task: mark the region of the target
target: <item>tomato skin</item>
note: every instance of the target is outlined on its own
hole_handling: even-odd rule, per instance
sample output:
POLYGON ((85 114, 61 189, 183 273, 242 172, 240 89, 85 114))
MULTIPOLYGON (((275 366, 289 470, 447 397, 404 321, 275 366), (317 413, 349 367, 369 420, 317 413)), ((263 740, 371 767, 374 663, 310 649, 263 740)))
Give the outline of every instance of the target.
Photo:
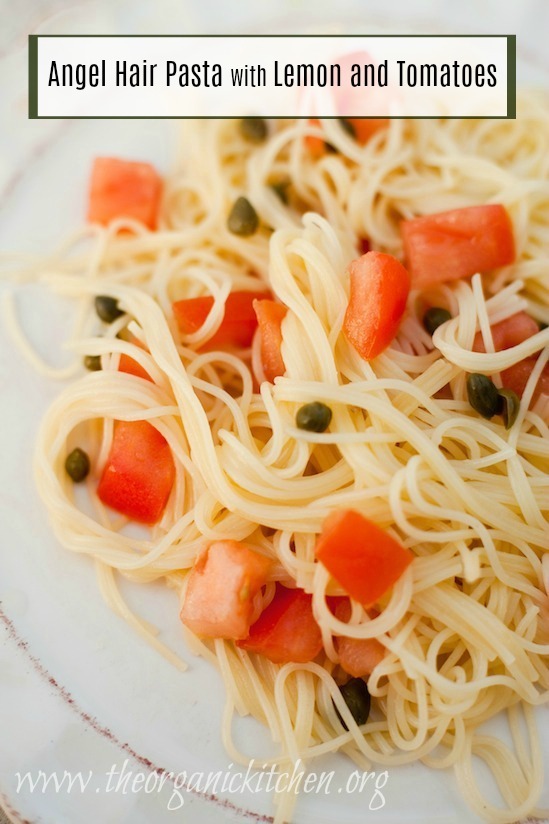
POLYGON ((388 118, 346 118, 354 130, 357 142, 363 145, 369 141, 372 136, 378 132, 387 128, 390 121, 388 118))
POLYGON ((375 604, 399 578, 413 560, 413 554, 379 526, 354 510, 337 510, 325 520, 315 548, 316 557, 325 567, 350 597, 367 607, 375 604))
MULTIPOLYGON (((254 301, 271 298, 271 292, 236 291, 229 294, 226 301, 224 317, 218 330, 207 342, 201 345, 200 350, 205 351, 222 347, 227 345, 245 348, 250 347, 258 324, 256 314, 253 307, 254 301)), ((187 335, 195 332, 203 325, 214 303, 214 299, 211 295, 175 301, 172 308, 179 328, 182 333, 187 335)))
MULTIPOLYGON (((382 644, 374 638, 358 639, 338 635, 335 641, 335 646, 338 653, 340 666, 350 675, 354 677, 366 677, 370 675, 374 668, 385 656, 386 651, 382 644)), ((344 597, 330 599, 336 603, 330 604, 332 611, 337 619, 345 623, 349 621, 352 609, 349 599, 344 597)), ((372 612, 372 616, 377 613, 372 612)))
POLYGON ((284 375, 286 368, 281 354, 282 334, 281 324, 287 313, 287 307, 270 299, 254 300, 253 306, 257 319, 259 328, 262 369, 266 380, 272 383, 276 377, 284 375))
POLYGON ((148 524, 154 524, 159 520, 166 506, 175 478, 175 467, 170 447, 164 437, 148 421, 115 421, 112 445, 97 490, 98 497, 104 504, 136 521, 148 524))
MULTIPOLYGON (((326 143, 322 138, 312 135, 306 135, 304 139, 304 144, 308 152, 312 158, 317 159, 321 157, 326 151, 326 143)), ((310 126, 320 126, 320 120, 315 118, 308 120, 310 126)))
POLYGON ((413 288, 422 289, 489 270, 512 263, 515 259, 515 247, 512 224, 507 212, 501 204, 495 204, 462 208, 402 221, 401 227, 406 263, 411 275, 413 288))
POLYGON ((299 589, 288 589, 277 582, 275 597, 262 613, 259 618, 251 627, 247 638, 237 642, 238 646, 250 652, 260 653, 274 663, 286 663, 290 662, 305 663, 314 659, 322 649, 322 639, 320 630, 314 618, 312 608, 312 596, 299 589))
MULTIPOLYGON (((495 351, 501 351, 512 347, 518 345, 539 332, 538 323, 526 313, 521 311, 498 323, 491 326, 491 330, 495 351)), ((476 333, 473 345, 473 351, 478 352, 486 352, 484 345, 481 332, 476 333)))
MULTIPOLYGON (((537 356, 532 356, 522 360, 516 364, 501 372, 502 383, 503 387, 514 391, 521 398, 530 375, 537 362, 537 356)), ((534 391, 530 406, 534 405, 541 394, 549 396, 549 363, 543 369, 534 391)))
MULTIPOLYGON (((120 355, 118 371, 153 382, 151 377, 141 365, 140 363, 130 356, 124 353, 120 355)), ((128 337, 128 342, 145 351, 147 351, 145 344, 140 339, 135 336, 130 334, 128 337)))
POLYGON ((107 225, 116 218, 125 217, 136 219, 152 230, 156 229, 162 193, 162 180, 154 168, 149 163, 130 161, 109 157, 97 157, 92 167, 87 218, 89 222, 107 225))
MULTIPOLYGON (((356 141, 361 145, 366 144, 374 134, 387 128, 390 122, 388 118, 343 118, 349 123, 353 130, 356 141)), ((324 139, 311 135, 307 135, 304 139, 304 143, 310 156, 315 159, 319 158, 327 152, 327 145, 324 139)), ((308 121, 310 126, 320 126, 321 122, 318 118, 313 118, 308 121)))
POLYGON ((141 365, 134 359, 124 353, 120 355, 118 371, 128 374, 150 381, 152 381, 151 377, 141 365))
MULTIPOLYGON (((539 327, 536 321, 524 312, 520 312, 492 326, 491 328, 495 351, 501 351, 518 345, 539 332, 539 327)), ((515 391, 519 398, 523 395, 526 384, 537 360, 537 355, 532 355, 520 361, 501 372, 502 387, 515 391)), ((549 395, 549 364, 543 369, 533 394, 531 405, 535 404, 541 394, 549 395)), ((479 331, 475 336, 473 347, 473 351, 480 352, 486 352, 481 334, 479 331)))
POLYGON ((253 612, 253 600, 266 581, 272 562, 245 544, 234 540, 224 540, 212 542, 199 557, 190 573, 184 602, 180 614, 181 621, 196 634, 203 637, 222 638, 235 640, 247 637, 253 612))
POLYGON ((396 334, 405 310, 410 287, 410 277, 406 269, 393 256, 375 251, 370 251, 351 263, 349 267, 350 279, 350 297, 343 324, 343 331, 347 339, 364 360, 374 359, 389 346, 396 334))

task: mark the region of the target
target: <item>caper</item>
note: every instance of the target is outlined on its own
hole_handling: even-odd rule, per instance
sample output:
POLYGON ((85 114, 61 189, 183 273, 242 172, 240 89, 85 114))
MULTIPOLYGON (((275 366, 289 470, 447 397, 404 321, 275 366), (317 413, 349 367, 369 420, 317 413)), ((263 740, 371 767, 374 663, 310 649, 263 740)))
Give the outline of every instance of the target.
POLYGON ((116 334, 116 338, 128 342, 134 342, 135 339, 133 337, 126 327, 121 328, 116 334))
POLYGON ((300 407, 296 415, 296 424, 298 428, 319 433, 324 432, 330 424, 332 417, 332 409, 322 402, 311 402, 300 407))
POLYGON ((354 126, 349 119, 345 118, 339 118, 339 123, 341 127, 351 138, 356 139, 356 130, 354 126))
POLYGON ((266 139, 268 132, 267 123, 265 119, 258 117, 248 117, 240 119, 239 126, 242 137, 246 140, 253 143, 261 143, 266 139))
POLYGON ((118 302, 114 297, 103 295, 99 295, 95 297, 95 310, 100 319, 106 323, 111 323, 125 313, 119 308, 118 302))
POLYGON ((429 334, 433 335, 436 329, 445 322, 451 319, 452 316, 448 310, 440 307, 430 307, 425 313, 423 320, 424 327, 429 334))
MULTIPOLYGON (((352 678, 345 684, 340 687, 340 691, 354 719, 358 726, 365 724, 369 716, 371 703, 371 699, 366 682, 361 678, 352 678)), ((344 728, 348 729, 339 712, 336 707, 337 714, 344 728)))
POLYGON ((469 402, 473 409, 486 419, 490 419, 501 410, 502 400, 495 385, 491 379, 483 374, 474 373, 467 376, 467 392, 469 402))
POLYGON ((102 367, 101 364, 101 357, 98 355, 86 355, 83 361, 85 368, 91 371, 100 371, 102 367))
POLYGON ((371 251, 371 246, 369 238, 365 237, 359 237, 359 246, 360 254, 363 255, 371 251))
POLYGON ((288 190, 289 185, 290 187, 290 180, 284 179, 271 184, 270 185, 271 190, 275 193, 284 204, 287 205, 289 201, 288 190))
POLYGON ((70 478, 75 482, 81 482, 86 478, 90 470, 90 461, 86 452, 78 447, 70 452, 65 461, 65 469, 70 478))
POLYGON ((542 331, 543 331, 548 328, 548 324, 544 322, 540 321, 538 322, 539 330, 542 331))
POLYGON ((517 418, 520 406, 520 400, 517 394, 512 390, 503 388, 498 390, 498 394, 502 401, 502 405, 501 412, 506 430, 510 429, 513 425, 517 418))
POLYGON ((231 233, 241 236, 249 236, 254 234, 258 228, 259 224, 259 218, 254 208, 248 199, 241 196, 235 202, 230 212, 227 223, 228 228, 231 233))

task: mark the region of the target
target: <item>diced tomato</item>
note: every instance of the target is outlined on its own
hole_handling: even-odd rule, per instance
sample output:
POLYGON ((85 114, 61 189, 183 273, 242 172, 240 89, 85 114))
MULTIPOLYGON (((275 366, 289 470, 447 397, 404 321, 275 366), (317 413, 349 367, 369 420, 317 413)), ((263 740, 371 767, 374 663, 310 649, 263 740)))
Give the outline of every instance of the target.
POLYGON ((129 374, 150 381, 152 380, 150 376, 146 371, 136 360, 125 354, 121 354, 118 369, 121 372, 129 374))
POLYGON ((359 354, 366 360, 374 358, 386 348, 394 338, 405 310, 410 287, 410 277, 406 269, 393 256, 372 250, 351 263, 349 267, 350 279, 350 298, 343 322, 343 330, 346 337, 359 354))
POLYGON ((88 213, 88 221, 108 225, 114 218, 126 217, 138 220, 150 229, 156 229, 162 191, 162 181, 153 166, 147 163, 130 161, 107 157, 95 158, 92 169, 88 213))
POLYGON ((515 248, 512 225, 508 213, 502 205, 497 204, 463 208, 402 221, 401 228, 406 262, 412 277, 413 288, 424 289, 437 284, 468 277, 474 274, 512 263, 515 258, 515 248))
MULTIPOLYGON (((315 159, 320 157, 326 152, 326 145, 324 139, 313 135, 307 135, 304 139, 305 145, 310 155, 315 159)), ((309 124, 313 126, 320 126, 320 120, 316 119, 310 119, 309 124)))
POLYGON ((373 135, 382 130, 387 128, 390 122, 388 118, 346 118, 354 130, 357 142, 361 144, 367 143, 373 135))
MULTIPOLYGON (((368 142, 372 136, 381 130, 386 129, 390 121, 386 118, 344 118, 351 127, 357 142, 362 145, 368 142)), ((323 155, 326 151, 327 146, 324 139, 313 135, 307 135, 304 139, 305 145, 311 157, 317 159, 323 155)), ((309 120, 309 124, 315 126, 321 126, 321 121, 315 118, 309 120)))
POLYGON ((273 383, 275 378, 285 374, 285 367, 281 352, 282 336, 281 325, 287 313, 287 308, 281 304, 271 300, 254 300, 253 305, 259 326, 261 360, 265 379, 273 383))
MULTIPOLYGON (((520 312, 491 327, 495 351, 501 351, 516 346, 539 332, 539 327, 536 321, 524 312, 520 312)), ((515 392, 521 398, 528 380, 537 360, 537 356, 529 356, 501 372, 502 386, 515 392)), ((533 394, 532 405, 536 402, 541 394, 549 395, 549 365, 545 365, 533 394)), ((479 331, 475 336, 472 351, 485 352, 482 336, 479 331)))
MULTIPOLYGON (((130 356, 123 353, 120 356, 118 371, 136 376, 152 382, 150 375, 146 371, 135 359, 130 356)), ((141 349, 146 350, 146 346, 142 343, 140 339, 130 334, 126 330, 125 339, 141 349)))
POLYGON ((238 646, 250 652, 260 653, 273 662, 278 663, 296 662, 303 663, 313 660, 322 649, 322 639, 320 630, 314 618, 312 608, 312 596, 299 589, 289 589, 277 583, 274 599, 251 627, 247 638, 238 642, 238 646))
MULTIPOLYGON (((200 349, 205 350, 213 349, 228 345, 245 348, 250 346, 258 323, 253 305, 255 300, 271 299, 271 292, 236 291, 229 294, 226 301, 224 317, 218 330, 200 349)), ((177 324, 182 333, 187 335, 196 332, 204 323, 214 303, 213 296, 204 296, 195 298, 180 300, 173 303, 173 309, 177 324)))
MULTIPOLYGON (((385 657, 385 649, 376 638, 358 639, 342 636, 338 636, 335 643, 339 658, 339 664, 348 674, 354 677, 364 677, 369 676, 374 668, 385 657)), ((351 615, 351 606, 348 598, 340 598, 335 606, 334 613, 336 618, 341 621, 347 623, 351 615)))
POLYGON ((373 605, 400 577, 413 560, 413 554, 377 525, 354 510, 342 510, 335 512, 326 519, 316 545, 316 556, 334 578, 350 596, 365 606, 373 605))
POLYGON ((98 487, 97 493, 101 501, 108 506, 136 521, 152 524, 159 520, 168 500, 175 479, 175 467, 169 444, 156 428, 146 421, 119 421, 115 423, 112 445, 98 487))
MULTIPOLYGON (((515 346, 539 332, 539 327, 534 319, 524 312, 519 312, 504 320, 491 326, 492 335, 495 351, 501 351, 515 346)), ((480 330, 475 336, 473 347, 473 351, 478 352, 486 352, 480 330)))
POLYGON ((354 677, 366 677, 370 675, 375 667, 384 659, 386 650, 381 643, 374 638, 363 639, 359 639, 344 637, 337 638, 336 646, 339 658, 339 664, 348 674, 354 677))
POLYGON ((273 562, 245 544, 232 540, 215 541, 201 554, 190 573, 185 599, 180 615, 181 621, 197 635, 211 638, 244 639, 248 634, 253 611, 253 600, 265 582, 273 562))
MULTIPOLYGON (((516 364, 501 372, 501 378, 503 387, 514 391, 520 397, 522 397, 527 382, 537 361, 537 356, 532 356, 522 360, 516 364)), ((549 395, 549 364, 547 364, 542 371, 533 394, 531 405, 535 404, 541 394, 549 395)))

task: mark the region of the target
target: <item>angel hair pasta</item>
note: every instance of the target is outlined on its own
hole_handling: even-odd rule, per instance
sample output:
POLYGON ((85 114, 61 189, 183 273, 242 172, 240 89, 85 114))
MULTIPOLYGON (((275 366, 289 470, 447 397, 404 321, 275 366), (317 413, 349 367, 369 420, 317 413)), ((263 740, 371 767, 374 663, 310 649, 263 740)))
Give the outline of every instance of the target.
MULTIPOLYGON (((20 277, 39 277, 81 307, 71 346, 75 363, 61 375, 70 381, 45 415, 35 452, 36 481, 58 539, 67 549, 93 557, 107 601, 178 664, 123 602, 116 586, 120 574, 144 584, 160 578, 180 593, 182 627, 190 648, 219 668, 228 690, 222 738, 234 762, 262 755, 239 750, 232 736, 233 713, 250 714, 268 727, 280 753, 269 761, 281 768, 339 750, 360 766, 394 767, 418 760, 433 768, 453 767, 467 804, 487 821, 508 822, 536 813, 544 776, 534 710, 549 697, 548 513, 549 509, 549 109, 542 97, 522 95, 517 120, 195 122, 186 124, 176 168, 163 181, 149 164, 101 158, 93 166, 88 225, 55 254, 21 269, 20 277), (473 756, 484 760, 501 788, 501 807, 484 798, 472 767, 473 756), (506 711, 514 748, 482 732, 482 723, 506 711), (76 506, 74 482, 87 484, 89 506, 76 506), (140 539, 123 528, 130 520, 147 524, 140 539)), ((276 800, 276 822, 290 821, 296 796, 282 793, 276 800)))

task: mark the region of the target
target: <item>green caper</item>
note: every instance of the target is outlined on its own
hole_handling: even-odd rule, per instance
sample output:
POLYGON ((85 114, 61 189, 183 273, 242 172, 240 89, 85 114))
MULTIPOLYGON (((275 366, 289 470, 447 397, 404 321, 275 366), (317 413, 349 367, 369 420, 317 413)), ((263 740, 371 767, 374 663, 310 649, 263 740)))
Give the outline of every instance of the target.
MULTIPOLYGON (((340 691, 354 719, 358 726, 365 724, 369 716, 371 703, 371 699, 366 682, 361 678, 352 678, 345 684, 340 687, 340 691)), ((344 728, 348 729, 339 712, 336 707, 337 714, 344 728)))
POLYGON ((284 179, 271 184, 270 185, 271 189, 279 198, 286 206, 289 202, 288 189, 290 185, 290 179, 284 179))
POLYGON ((451 319, 452 316, 448 310, 440 307, 430 307, 425 313, 423 320, 424 327, 429 334, 433 335, 435 330, 442 324, 451 319))
POLYGON ((539 320, 538 324, 540 331, 542 331, 548 328, 548 324, 544 322, 540 321, 539 320))
POLYGON ((469 402, 473 409, 486 419, 490 419, 501 410, 502 400, 495 385, 491 379, 483 374, 474 373, 467 376, 467 392, 469 402))
POLYGON ((349 119, 345 118, 339 118, 339 123, 341 127, 351 138, 356 139, 356 130, 354 126, 349 119))
POLYGON ((268 132, 268 127, 265 119, 258 117, 246 117, 239 120, 239 126, 242 137, 249 142, 256 143, 261 143, 266 139, 268 132))
POLYGON ((70 478, 75 482, 81 482, 86 478, 90 470, 90 461, 86 452, 80 448, 77 447, 70 452, 65 461, 65 469, 70 478))
POLYGON ((241 196, 235 202, 230 212, 227 223, 228 228, 231 233, 241 236, 248 236, 252 235, 257 231, 259 224, 259 218, 254 208, 248 199, 241 196))
POLYGON ((329 425, 332 418, 332 410, 325 404, 321 402, 311 402, 300 407, 296 415, 296 424, 298 428, 309 431, 321 433, 325 431, 329 425))
POLYGON ((501 412, 506 430, 510 429, 513 425, 518 415, 520 404, 520 400, 517 394, 512 390, 503 388, 498 390, 498 394, 503 403, 502 405, 501 412))
POLYGON ((101 364, 101 357, 98 355, 88 355, 84 357, 84 367, 90 371, 100 371, 102 367, 101 364))
POLYGON ((119 308, 118 301, 113 297, 105 295, 99 295, 95 297, 95 310, 100 319, 106 323, 111 323, 125 313, 119 308))

